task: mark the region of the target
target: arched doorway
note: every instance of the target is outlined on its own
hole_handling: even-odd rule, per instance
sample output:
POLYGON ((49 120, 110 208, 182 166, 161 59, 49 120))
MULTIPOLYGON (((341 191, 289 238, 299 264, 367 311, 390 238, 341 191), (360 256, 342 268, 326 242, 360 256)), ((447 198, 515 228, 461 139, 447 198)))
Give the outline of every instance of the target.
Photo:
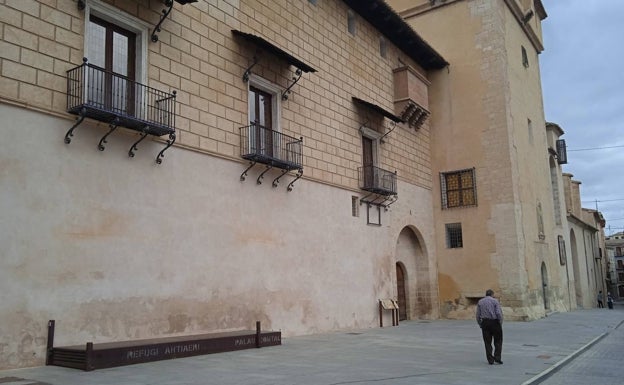
POLYGON ((422 239, 417 230, 409 226, 403 228, 398 237, 396 246, 395 261, 397 280, 397 298, 399 301, 399 311, 400 319, 408 319, 426 318, 433 314, 433 309, 432 300, 437 295, 437 291, 432 287, 430 273, 429 262, 422 239), (404 303, 404 317, 401 311, 404 303), (399 298, 404 295, 404 302, 399 298))
POLYGON ((544 262, 542 262, 541 269, 542 286, 543 290, 543 295, 544 307, 547 311, 550 308, 548 294, 548 279, 547 270, 546 266, 544 262))
POLYGON ((407 303, 405 287, 405 272, 403 267, 400 263, 396 263, 397 287, 397 297, 399 308, 399 321, 407 320, 407 303))

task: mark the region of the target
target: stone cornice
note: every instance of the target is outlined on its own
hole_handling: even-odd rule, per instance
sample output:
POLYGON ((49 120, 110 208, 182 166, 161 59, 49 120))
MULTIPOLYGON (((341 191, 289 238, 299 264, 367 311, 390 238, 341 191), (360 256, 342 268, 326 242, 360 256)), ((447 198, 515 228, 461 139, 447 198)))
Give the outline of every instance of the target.
MULTIPOLYGON (((538 54, 541 53, 544 49, 542 42, 531 26, 523 21, 525 15, 516 0, 503 0, 508 7, 521 28, 525 33, 538 54)), ((444 7, 463 0, 447 0, 443 2, 427 3, 404 10, 399 13, 400 16, 406 19, 444 7)), ((536 3, 538 16, 541 20, 547 16, 541 1, 537 0, 536 3)))

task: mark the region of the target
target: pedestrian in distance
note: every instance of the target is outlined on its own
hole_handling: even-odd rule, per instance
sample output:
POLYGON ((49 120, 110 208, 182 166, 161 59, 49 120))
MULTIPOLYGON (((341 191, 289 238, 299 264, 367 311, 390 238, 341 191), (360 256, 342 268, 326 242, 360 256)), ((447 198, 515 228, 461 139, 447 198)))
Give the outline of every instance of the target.
POLYGON ((603 294, 600 290, 597 296, 598 308, 604 308, 603 301, 603 294))
POLYGON ((503 364, 501 359, 503 338, 502 324, 503 322, 503 316, 501 307, 498 301, 493 296, 495 291, 488 289, 485 297, 479 300, 476 311, 476 319, 482 331, 482 335, 485 347, 487 361, 491 365, 495 363, 499 364, 503 364), (494 343, 494 352, 492 355, 492 340, 494 343))
POLYGON ((608 308, 611 309, 613 309, 613 299, 610 292, 608 292, 607 297, 608 308))

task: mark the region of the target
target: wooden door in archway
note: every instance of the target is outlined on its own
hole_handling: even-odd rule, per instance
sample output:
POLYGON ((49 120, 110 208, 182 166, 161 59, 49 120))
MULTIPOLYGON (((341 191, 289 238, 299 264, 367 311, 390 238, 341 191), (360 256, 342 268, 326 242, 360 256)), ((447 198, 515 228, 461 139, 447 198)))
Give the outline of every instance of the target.
POLYGON ((407 313, 405 285, 405 273, 403 267, 398 263, 396 264, 397 284, 397 297, 399 308, 399 321, 407 320, 407 313))

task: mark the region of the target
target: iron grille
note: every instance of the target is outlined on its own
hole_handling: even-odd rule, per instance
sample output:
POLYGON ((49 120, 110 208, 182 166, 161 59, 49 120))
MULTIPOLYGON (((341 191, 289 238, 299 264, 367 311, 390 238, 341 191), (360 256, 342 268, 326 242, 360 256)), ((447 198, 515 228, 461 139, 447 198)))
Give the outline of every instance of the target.
POLYGON ((160 136, 175 133, 175 108, 176 92, 169 93, 158 90, 134 81, 126 77, 108 71, 88 63, 85 57, 83 64, 67 71, 67 111, 72 114, 84 116, 108 123, 116 121, 118 125, 152 135, 160 136))
POLYGON ((360 178, 360 188, 363 190, 382 195, 397 195, 397 176, 396 172, 392 172, 372 165, 361 166, 358 170, 360 178))
POLYGON ((302 149, 303 145, 303 138, 297 138, 283 134, 258 124, 252 123, 251 125, 240 128, 241 148, 241 156, 245 159, 256 162, 273 166, 281 169, 288 170, 303 169, 303 163, 302 149))

